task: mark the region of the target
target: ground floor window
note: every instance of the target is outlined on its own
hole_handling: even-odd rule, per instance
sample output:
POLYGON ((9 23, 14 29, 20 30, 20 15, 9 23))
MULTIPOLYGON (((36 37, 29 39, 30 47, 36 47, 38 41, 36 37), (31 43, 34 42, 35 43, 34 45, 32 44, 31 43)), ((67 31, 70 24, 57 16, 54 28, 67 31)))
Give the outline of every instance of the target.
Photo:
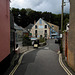
POLYGON ((47 34, 45 34, 45 37, 47 37, 47 34))
POLYGON ((44 36, 40 35, 40 39, 41 38, 44 36))
POLYGON ((37 35, 34 36, 37 38, 37 35))

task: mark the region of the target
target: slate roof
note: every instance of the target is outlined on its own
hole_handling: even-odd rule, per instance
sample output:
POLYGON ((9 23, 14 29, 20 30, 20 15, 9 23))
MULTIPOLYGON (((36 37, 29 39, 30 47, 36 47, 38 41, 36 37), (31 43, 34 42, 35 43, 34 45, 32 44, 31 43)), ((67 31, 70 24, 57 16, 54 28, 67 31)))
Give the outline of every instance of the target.
POLYGON ((25 26, 25 30, 29 31, 28 30, 28 29, 31 30, 34 25, 35 24, 29 24, 26 28, 25 26))
POLYGON ((27 32, 25 29, 20 26, 18 26, 15 22, 14 24, 14 29, 18 30, 22 30, 23 32, 27 32))
POLYGON ((59 26, 55 25, 51 23, 47 22, 48 24, 48 26, 49 24, 51 28, 53 26, 55 31, 58 32, 59 32, 59 26))

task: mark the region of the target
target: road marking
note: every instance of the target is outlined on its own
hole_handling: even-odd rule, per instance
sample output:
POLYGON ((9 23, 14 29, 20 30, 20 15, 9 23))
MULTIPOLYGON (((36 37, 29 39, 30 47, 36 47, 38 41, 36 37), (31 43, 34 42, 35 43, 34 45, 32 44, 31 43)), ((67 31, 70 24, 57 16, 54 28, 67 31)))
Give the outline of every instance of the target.
POLYGON ((49 47, 45 47, 44 49, 49 49, 49 47))
POLYGON ((59 62, 61 66, 65 71, 68 75, 72 75, 72 74, 63 63, 62 60, 62 54, 59 54, 59 62))
POLYGON ((21 56, 18 62, 18 63, 10 73, 9 75, 14 75, 15 72, 21 63, 23 56, 29 52, 33 51, 34 50, 36 50, 34 49, 29 51, 24 52, 21 56))
MULTIPOLYGON (((9 75, 14 75, 15 72, 21 63, 23 56, 29 52, 33 51, 34 50, 36 50, 34 49, 29 51, 24 52, 21 56, 18 62, 18 63, 10 73, 9 75)), ((42 48, 44 47, 40 47, 38 48, 42 48)), ((46 47, 48 45, 47 43, 46 47)))
POLYGON ((60 51, 58 51, 57 54, 60 54, 60 51))

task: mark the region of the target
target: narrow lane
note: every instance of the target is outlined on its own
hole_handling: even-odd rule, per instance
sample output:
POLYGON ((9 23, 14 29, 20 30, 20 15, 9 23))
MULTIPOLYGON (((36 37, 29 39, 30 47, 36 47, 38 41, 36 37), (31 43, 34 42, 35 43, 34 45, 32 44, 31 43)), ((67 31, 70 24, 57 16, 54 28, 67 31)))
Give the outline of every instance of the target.
POLYGON ((59 63, 58 58, 57 50, 59 50, 59 46, 53 42, 55 41, 53 40, 48 40, 48 45, 42 48, 43 49, 38 49, 29 53, 25 55, 24 56, 21 64, 18 68, 14 74, 15 75, 68 75, 66 73, 62 68, 59 63))
POLYGON ((59 44, 57 44, 55 43, 55 39, 52 39, 47 41, 49 49, 56 52, 60 50, 59 48, 59 44))

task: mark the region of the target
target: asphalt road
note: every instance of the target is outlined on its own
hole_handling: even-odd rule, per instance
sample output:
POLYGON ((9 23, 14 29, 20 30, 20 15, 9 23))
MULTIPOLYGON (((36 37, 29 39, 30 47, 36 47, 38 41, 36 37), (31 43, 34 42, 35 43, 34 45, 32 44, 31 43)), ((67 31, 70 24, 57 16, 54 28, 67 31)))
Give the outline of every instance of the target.
POLYGON ((47 46, 42 47, 44 48, 37 49, 24 55, 23 60, 22 58, 22 62, 14 74, 15 75, 68 75, 66 73, 62 68, 59 63, 58 58, 59 60, 57 52, 59 49, 59 45, 54 43, 54 40, 48 40, 47 43, 48 43, 47 46))

